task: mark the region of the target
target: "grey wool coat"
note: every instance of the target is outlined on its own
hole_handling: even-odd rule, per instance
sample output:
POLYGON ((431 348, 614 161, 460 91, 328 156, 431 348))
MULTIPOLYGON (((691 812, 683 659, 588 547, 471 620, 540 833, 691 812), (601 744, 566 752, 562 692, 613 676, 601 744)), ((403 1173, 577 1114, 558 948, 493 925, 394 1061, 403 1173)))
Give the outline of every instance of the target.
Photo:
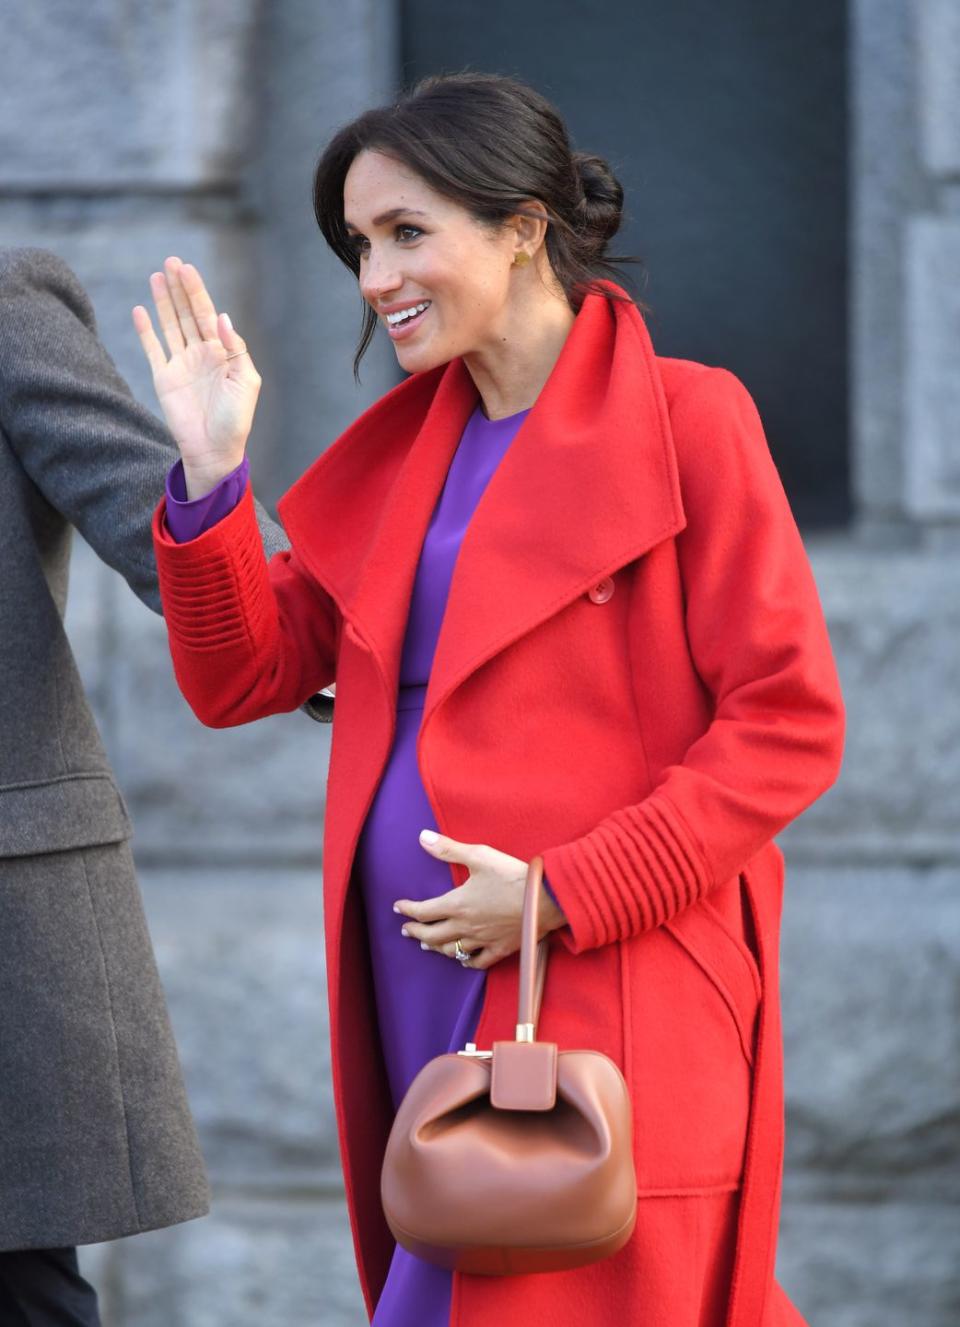
MULTIPOLYGON (((208 1187, 141 903, 130 849, 131 823, 89 708, 63 626, 73 526, 145 603, 161 611, 149 524, 176 450, 163 425, 136 402, 96 336, 92 307, 72 271, 55 255, 38 249, 0 249, 0 1250, 98 1242, 191 1219, 208 1211, 208 1187)), ((282 530, 258 509, 267 556, 288 544, 282 530)))

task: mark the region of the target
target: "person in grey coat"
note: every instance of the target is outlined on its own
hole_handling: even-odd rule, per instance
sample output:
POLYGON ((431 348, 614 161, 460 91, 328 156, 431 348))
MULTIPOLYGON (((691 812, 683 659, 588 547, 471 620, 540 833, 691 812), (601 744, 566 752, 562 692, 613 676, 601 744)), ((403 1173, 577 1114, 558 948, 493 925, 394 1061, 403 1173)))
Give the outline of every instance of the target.
MULTIPOLYGON (((91 713, 63 625, 73 526, 151 609, 161 611, 149 524, 177 450, 162 423, 136 402, 98 339, 90 301, 67 264, 45 250, 0 248, 0 1323, 98 1324, 96 1295, 77 1270, 76 1247, 186 1221, 208 1212, 209 1191, 142 907, 130 848, 131 822, 91 713)), ((282 530, 257 508, 266 555, 288 546, 282 530)))

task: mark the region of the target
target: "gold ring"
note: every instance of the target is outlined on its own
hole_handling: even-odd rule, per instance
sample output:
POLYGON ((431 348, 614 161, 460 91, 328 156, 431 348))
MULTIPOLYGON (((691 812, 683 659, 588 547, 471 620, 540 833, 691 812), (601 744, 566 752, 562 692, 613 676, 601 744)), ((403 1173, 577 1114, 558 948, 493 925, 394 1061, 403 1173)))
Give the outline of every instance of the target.
POLYGON ((469 962, 472 956, 468 951, 464 950, 460 939, 457 939, 455 946, 455 956, 458 962, 465 964, 469 962))
POLYGON ((234 357, 249 353, 247 350, 240 350, 242 351, 231 352, 226 355, 226 359, 228 360, 234 357))

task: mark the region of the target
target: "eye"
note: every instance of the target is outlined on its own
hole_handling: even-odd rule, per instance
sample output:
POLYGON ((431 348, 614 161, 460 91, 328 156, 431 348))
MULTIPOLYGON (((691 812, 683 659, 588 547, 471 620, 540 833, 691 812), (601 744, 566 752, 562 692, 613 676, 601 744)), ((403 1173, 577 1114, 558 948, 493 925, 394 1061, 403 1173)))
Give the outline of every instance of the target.
MULTIPOLYGON (((395 235, 403 242, 420 237, 424 233, 420 228, 407 224, 400 224, 395 227, 395 235)), ((356 233, 348 237, 348 243, 351 250, 360 258, 368 252, 369 242, 363 235, 356 233)))

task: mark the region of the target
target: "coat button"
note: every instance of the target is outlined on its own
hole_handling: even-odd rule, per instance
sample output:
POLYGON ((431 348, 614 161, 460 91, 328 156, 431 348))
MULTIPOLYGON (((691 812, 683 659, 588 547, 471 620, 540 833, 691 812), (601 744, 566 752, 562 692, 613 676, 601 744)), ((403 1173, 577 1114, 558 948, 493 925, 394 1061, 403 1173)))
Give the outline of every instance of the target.
POLYGON ((604 604, 611 598, 614 592, 614 583, 612 578, 606 577, 589 590, 589 597, 592 602, 598 604, 604 604))

